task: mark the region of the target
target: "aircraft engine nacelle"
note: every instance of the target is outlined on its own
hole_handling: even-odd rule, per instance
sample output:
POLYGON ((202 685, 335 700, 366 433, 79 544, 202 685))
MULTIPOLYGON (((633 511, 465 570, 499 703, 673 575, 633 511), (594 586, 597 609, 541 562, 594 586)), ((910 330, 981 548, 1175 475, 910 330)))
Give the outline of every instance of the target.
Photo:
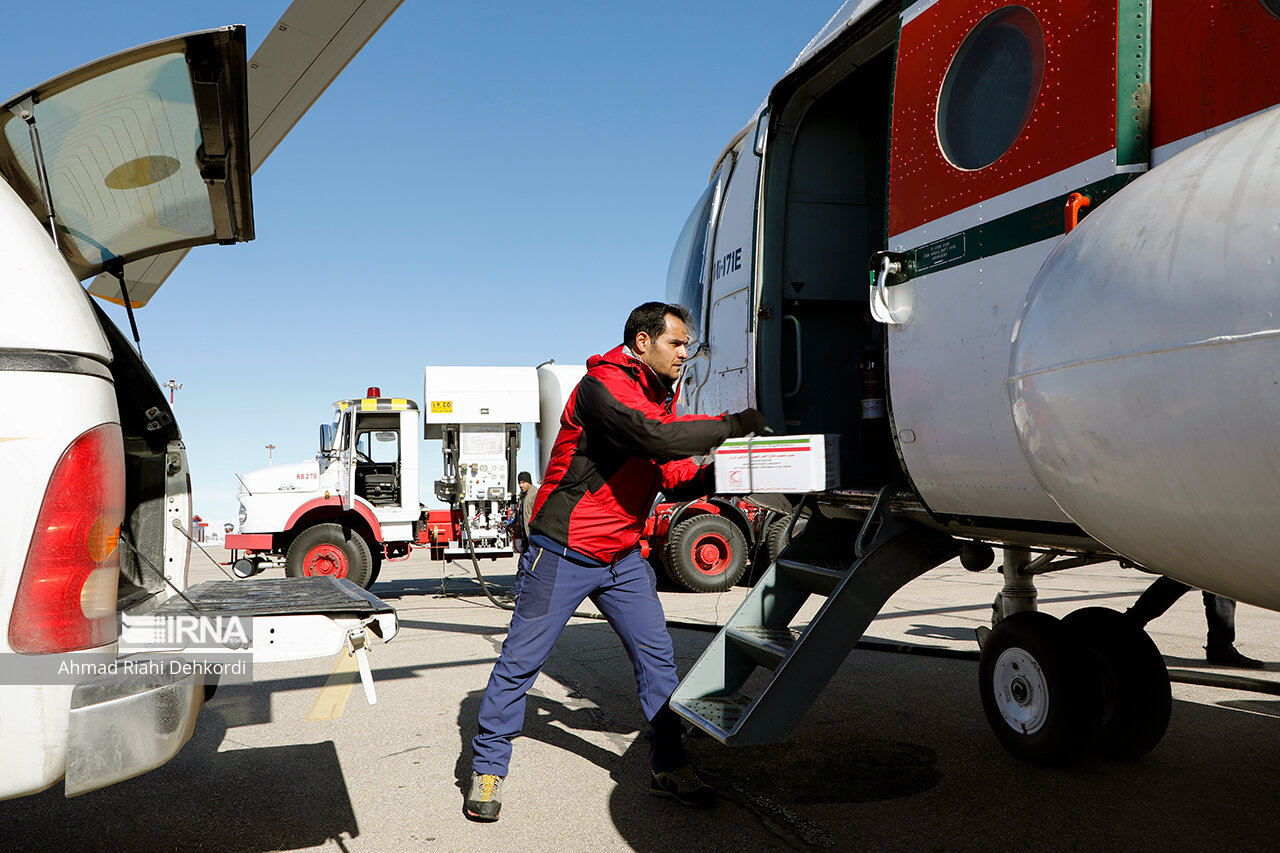
POLYGON ((1024 456, 1043 487, 1068 515, 1093 537, 1134 561, 1197 586, 1272 609, 1280 609, 1280 110, 1271 110, 1194 145, 1137 180, 1085 218, 1044 263, 1014 328, 1007 391, 1024 456))

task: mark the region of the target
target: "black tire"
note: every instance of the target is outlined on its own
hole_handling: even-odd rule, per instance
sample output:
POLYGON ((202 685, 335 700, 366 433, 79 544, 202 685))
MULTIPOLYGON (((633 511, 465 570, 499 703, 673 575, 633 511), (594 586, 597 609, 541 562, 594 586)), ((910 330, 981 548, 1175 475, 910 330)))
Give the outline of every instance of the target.
POLYGON ((1132 760, 1145 755, 1157 746, 1167 730, 1172 704, 1170 683, 1167 668, 1159 650, 1143 629, 1118 611, 1100 607, 1089 607, 1069 613, 1062 621, 1089 657, 1096 691, 1099 697, 1096 749, 1106 757, 1132 760))
POLYGON ((364 586, 366 589, 370 588, 378 579, 383 562, 383 556, 377 549, 371 548, 371 569, 368 584, 364 586))
POLYGON ((717 592, 731 588, 743 574, 747 564, 747 543, 743 534, 732 522, 718 515, 701 514, 681 521, 670 531, 667 546, 666 570, 672 580, 687 589, 696 592, 717 592))
POLYGON ((783 548, 787 543, 787 533, 792 519, 789 515, 771 522, 765 536, 765 566, 773 564, 783 548))
POLYGON ((366 589, 371 582, 372 558, 368 545, 361 536, 338 524, 326 523, 316 525, 305 530, 293 541, 286 554, 286 574, 291 577, 314 576, 330 576, 343 577, 366 589))
POLYGON ((982 648, 979 669, 979 684, 984 711, 997 739, 1015 757, 1035 764, 1066 764, 1078 757, 1082 748, 1097 728, 1097 696, 1085 657, 1075 637, 1056 617, 1040 612, 1019 612, 1006 617, 992 630, 982 648))

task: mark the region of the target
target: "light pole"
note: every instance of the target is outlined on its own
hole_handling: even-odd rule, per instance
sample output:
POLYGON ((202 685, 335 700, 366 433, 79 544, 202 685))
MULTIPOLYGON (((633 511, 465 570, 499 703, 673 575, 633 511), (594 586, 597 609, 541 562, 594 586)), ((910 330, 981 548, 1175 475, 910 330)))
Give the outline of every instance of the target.
POLYGON ((268 459, 268 465, 270 466, 272 463, 272 452, 275 448, 275 445, 269 444, 265 446, 268 451, 269 458, 268 459))
POLYGON ((167 387, 170 391, 170 400, 171 406, 174 402, 174 391, 183 387, 182 384, 171 378, 167 382, 161 383, 162 387, 167 387))

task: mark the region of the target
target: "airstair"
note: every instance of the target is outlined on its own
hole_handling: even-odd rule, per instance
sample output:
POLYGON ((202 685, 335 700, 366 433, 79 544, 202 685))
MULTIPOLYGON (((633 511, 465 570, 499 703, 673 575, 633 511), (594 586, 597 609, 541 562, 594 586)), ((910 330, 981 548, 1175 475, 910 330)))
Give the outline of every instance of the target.
POLYGON ((671 707, 687 720, 727 745, 752 745, 778 742, 790 734, 889 598, 906 583, 958 554, 960 544, 948 535, 914 524, 899 523, 888 510, 892 486, 880 492, 865 519, 853 516, 834 503, 824 504, 821 495, 807 495, 795 514, 787 545, 682 681, 670 701, 671 707), (826 598, 809 624, 792 624, 811 594, 826 598))

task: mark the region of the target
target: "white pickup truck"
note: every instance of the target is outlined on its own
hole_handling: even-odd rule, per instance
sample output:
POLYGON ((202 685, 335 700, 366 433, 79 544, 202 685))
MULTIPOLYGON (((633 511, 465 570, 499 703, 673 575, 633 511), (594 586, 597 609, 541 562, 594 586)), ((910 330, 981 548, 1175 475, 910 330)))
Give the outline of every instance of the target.
POLYGON ((37 792, 64 778, 68 797, 141 774, 171 759, 188 739, 210 686, 200 673, 170 665, 191 653, 191 637, 160 630, 166 621, 232 617, 268 626, 253 632, 252 661, 313 657, 360 649, 371 634, 388 641, 398 629, 393 608, 344 580, 312 578, 207 582, 185 590, 190 556, 191 487, 184 446, 165 394, 130 344, 79 283, 103 274, 115 276, 126 303, 129 278, 158 255, 209 243, 231 243, 253 238, 244 28, 229 27, 158 42, 90 63, 17 96, 0 107, 0 396, 0 465, 6 487, 0 497, 0 731, 0 800, 37 792), (81 677, 57 677, 66 662, 105 660, 131 663, 81 677))

